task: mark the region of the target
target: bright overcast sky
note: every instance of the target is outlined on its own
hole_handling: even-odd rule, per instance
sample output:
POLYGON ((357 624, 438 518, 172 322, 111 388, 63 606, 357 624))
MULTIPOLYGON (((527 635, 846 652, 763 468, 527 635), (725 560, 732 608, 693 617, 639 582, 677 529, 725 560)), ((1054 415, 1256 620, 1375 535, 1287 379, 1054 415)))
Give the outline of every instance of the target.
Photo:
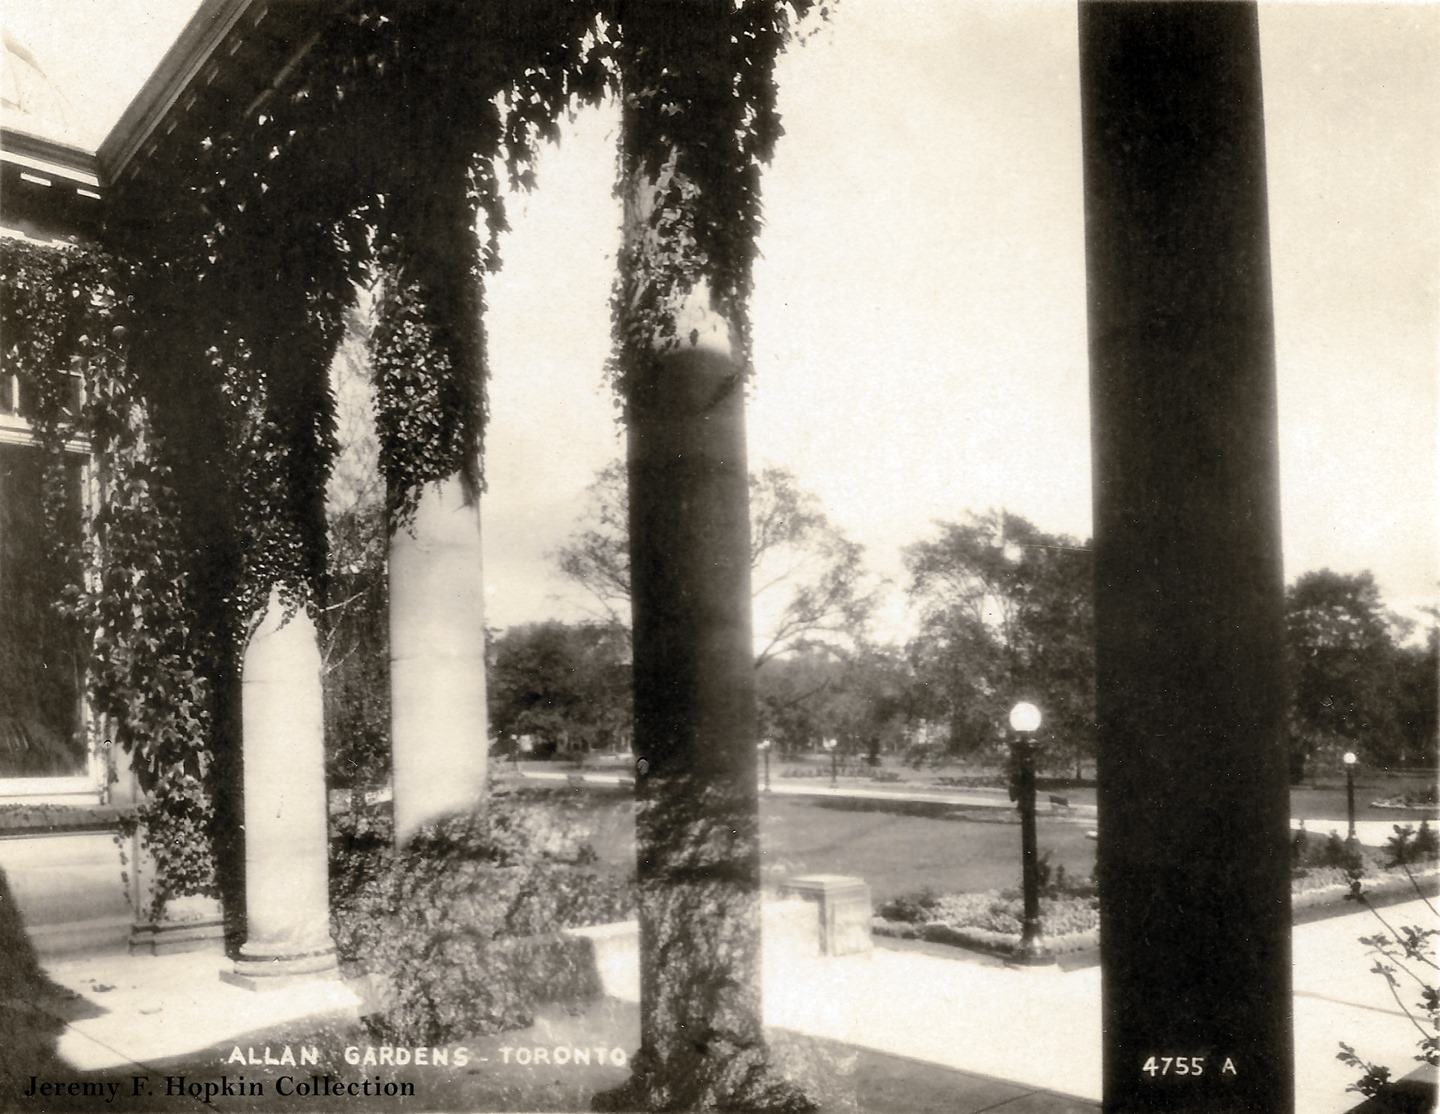
MULTIPOLYGON (((789 466, 867 552, 874 570, 901 582, 900 546, 926 535, 932 521, 1002 504, 1050 530, 1089 535, 1090 507, 1077 43, 1074 3, 940 0, 842 0, 830 25, 781 63, 781 103, 787 134, 765 179, 766 219, 754 301, 757 373, 750 410, 751 463, 789 466)), ((1435 599, 1438 375, 1440 342, 1440 5, 1261 4, 1280 401, 1282 490, 1287 577, 1318 567, 1374 570, 1391 604, 1412 608, 1435 599)), ((592 473, 622 449, 601 369, 609 346, 608 300, 619 214, 611 196, 615 118, 599 111, 577 120, 542 166, 539 192, 515 203, 504 271, 490 292, 494 377, 485 519, 492 622, 499 626, 551 614, 573 618, 583 597, 555 576, 547 556, 572 526, 592 473)), ((70 98, 74 138, 95 145, 194 9, 196 0, 4 0, 4 17, 70 98)), ((898 631, 898 603, 882 634, 898 631)))

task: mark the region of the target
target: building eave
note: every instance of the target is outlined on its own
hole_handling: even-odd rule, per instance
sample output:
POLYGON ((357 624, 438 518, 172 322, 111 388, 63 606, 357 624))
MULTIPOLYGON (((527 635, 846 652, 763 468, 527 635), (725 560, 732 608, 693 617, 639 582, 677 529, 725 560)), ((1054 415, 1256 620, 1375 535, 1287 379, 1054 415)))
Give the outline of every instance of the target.
POLYGON ((237 48, 249 31, 267 15, 267 0, 205 0, 101 144, 98 155, 102 176, 109 182, 116 182, 142 157, 154 151, 156 143, 176 126, 176 117, 194 103, 194 89, 212 83, 220 72, 221 60, 237 48))
POLYGON ((95 153, 80 147, 56 141, 8 124, 0 124, 0 160, 11 162, 29 169, 56 176, 95 189, 99 187, 99 165, 95 153))

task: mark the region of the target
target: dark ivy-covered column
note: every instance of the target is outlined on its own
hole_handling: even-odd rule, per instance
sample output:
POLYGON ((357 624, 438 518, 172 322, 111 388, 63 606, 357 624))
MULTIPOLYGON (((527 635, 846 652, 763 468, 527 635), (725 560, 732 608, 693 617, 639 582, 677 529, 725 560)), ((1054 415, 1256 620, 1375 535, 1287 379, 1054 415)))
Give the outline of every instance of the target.
POLYGON ((1094 466, 1104 1101, 1106 1111, 1284 1112, 1293 1109, 1287 771, 1282 739, 1281 570, 1277 472, 1277 426, 1258 19, 1254 3, 1086 2, 1079 9, 1094 466))
POLYGON ((759 823, 744 396, 748 361, 745 310, 753 229, 746 198, 746 159, 734 146, 743 131, 745 104, 732 90, 738 63, 728 0, 703 0, 677 20, 669 3, 638 3, 626 7, 621 191, 625 208, 616 314, 620 382, 627 420, 641 986, 641 1044, 627 1085, 596 1100, 601 1110, 806 1110, 811 1105, 770 1068, 762 1021, 759 823))

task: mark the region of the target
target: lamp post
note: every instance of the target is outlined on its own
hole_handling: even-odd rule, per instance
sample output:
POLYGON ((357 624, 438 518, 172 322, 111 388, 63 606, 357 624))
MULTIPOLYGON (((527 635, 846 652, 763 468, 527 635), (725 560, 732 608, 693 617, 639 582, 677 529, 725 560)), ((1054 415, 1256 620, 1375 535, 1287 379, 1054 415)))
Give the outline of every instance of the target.
POLYGON ((1055 960, 1045 947, 1042 936, 1039 902, 1039 887, 1036 820, 1035 746, 1034 735, 1042 721, 1040 710, 1029 702, 1020 702, 1013 707, 1010 714, 1010 725, 1016 736, 1015 744, 1018 761, 1019 783, 1018 787, 1022 834, 1022 876, 1024 911, 1021 941, 1013 957, 1013 962, 1028 966, 1052 964, 1055 960))
POLYGON ((1352 847, 1358 844, 1355 820, 1354 770, 1358 758, 1354 752, 1346 752, 1343 756, 1343 762, 1346 770, 1348 829, 1347 843, 1352 847))
POLYGON ((764 773, 764 791, 768 793, 771 788, 770 765, 769 753, 773 744, 769 738, 764 738, 757 744, 757 748, 761 753, 763 759, 764 773))
POLYGON ((823 740, 822 745, 824 749, 830 753, 832 760, 832 789, 838 788, 838 740, 833 737, 830 737, 823 740))

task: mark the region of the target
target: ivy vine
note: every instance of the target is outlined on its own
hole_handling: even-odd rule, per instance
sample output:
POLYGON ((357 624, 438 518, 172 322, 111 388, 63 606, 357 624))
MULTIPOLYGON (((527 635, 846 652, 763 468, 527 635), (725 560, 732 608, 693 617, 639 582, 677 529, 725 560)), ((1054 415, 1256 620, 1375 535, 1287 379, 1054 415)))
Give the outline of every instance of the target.
POLYGON ((6 363, 35 385, 37 439, 49 463, 45 514, 60 515, 64 442, 88 437, 107 490, 84 555, 57 555, 73 588, 64 605, 89 638, 92 704, 109 721, 152 799, 145 819, 167 894, 212 893, 217 720, 246 636, 276 587, 290 609, 324 604, 324 489, 336 448, 328 370, 356 284, 384 280, 373 344, 377 413, 392 530, 405 527, 424 484, 459 473, 472 498, 481 490, 487 356, 483 319, 486 277, 500 267, 499 240, 507 225, 502 188, 533 185, 537 152, 573 108, 619 95, 625 117, 620 190, 644 177, 654 188, 647 236, 622 255, 614 300, 616 386, 624 399, 630 371, 660 344, 681 345, 675 313, 701 283, 738 338, 741 369, 750 367, 748 301, 760 210, 760 172, 780 135, 773 62, 814 0, 695 0, 683 17, 656 0, 360 1, 329 14, 301 65, 225 129, 170 148, 144 174, 114 189, 102 251, 0 240, 6 363), (219 448, 179 446, 160 434, 172 387, 218 431, 219 448), (193 526, 198 490, 226 507, 208 533, 193 526), (83 367, 87 401, 78 414, 67 408, 65 371, 83 367), (228 601, 221 620, 200 614, 216 592, 228 601))
POLYGON ((102 252, 73 245, 45 245, 6 238, 0 241, 0 327, 6 338, 5 365, 31 388, 33 433, 47 472, 42 505, 52 560, 62 569, 65 588, 51 604, 71 622, 87 647, 87 700, 111 737, 129 754, 140 786, 148 794, 136 817, 158 864, 153 898, 159 905, 172 896, 216 893, 212 843, 213 808, 209 783, 209 688, 197 669, 186 590, 190 556, 178 542, 170 476, 156 454, 143 395, 124 353, 129 308, 123 264, 102 252), (87 442, 102 494, 93 510, 81 549, 65 546, 59 521, 73 495, 67 491, 66 445, 76 441, 87 442), (83 402, 75 408, 72 372, 79 373, 83 402))
POLYGON ((696 334, 681 335, 677 326, 683 305, 699 287, 708 293, 711 306, 729 326, 740 373, 748 376, 753 365, 748 306, 761 216, 760 175, 781 134, 774 69, 776 59, 815 4, 810 0, 700 0, 679 20, 663 2, 617 4, 621 24, 618 75, 624 114, 618 193, 625 201, 627 229, 611 306, 615 344, 611 369, 621 398, 626 401, 653 354, 697 342, 696 334))

